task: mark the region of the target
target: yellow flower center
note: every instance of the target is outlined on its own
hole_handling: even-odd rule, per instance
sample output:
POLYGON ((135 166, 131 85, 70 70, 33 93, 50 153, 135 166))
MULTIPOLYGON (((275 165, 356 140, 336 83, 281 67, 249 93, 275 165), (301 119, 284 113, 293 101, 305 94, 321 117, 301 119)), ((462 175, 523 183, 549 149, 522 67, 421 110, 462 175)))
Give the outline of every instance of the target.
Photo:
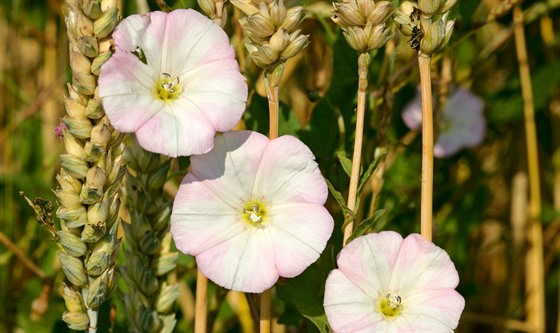
POLYGON ((250 225, 256 227, 262 227, 265 225, 267 212, 262 202, 256 201, 251 201, 246 203, 243 207, 242 212, 243 219, 250 225))
POLYGON ((170 74, 166 73, 162 73, 160 80, 156 83, 154 91, 155 96, 161 100, 165 102, 170 102, 176 99, 180 94, 182 90, 180 83, 179 76, 173 79, 170 74))
POLYGON ((399 315, 402 312, 403 308, 402 300, 400 296, 395 294, 388 293, 385 297, 383 297, 379 300, 378 307, 379 312, 384 315, 385 319, 393 319, 399 315))

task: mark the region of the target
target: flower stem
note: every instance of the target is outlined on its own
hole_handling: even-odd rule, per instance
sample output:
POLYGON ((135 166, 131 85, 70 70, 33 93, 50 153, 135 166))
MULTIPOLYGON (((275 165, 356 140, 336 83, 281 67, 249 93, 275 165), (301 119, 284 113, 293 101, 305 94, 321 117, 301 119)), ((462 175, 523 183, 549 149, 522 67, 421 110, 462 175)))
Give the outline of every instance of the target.
POLYGON ((431 82, 431 75, 430 71, 431 57, 424 55, 419 55, 418 59, 420 74, 422 105, 422 161, 421 184, 421 213, 420 218, 421 230, 421 234, 427 241, 432 241, 432 212, 433 190, 433 146, 434 136, 431 82))
POLYGON ((529 68, 523 22, 523 12, 519 5, 515 5, 513 14, 514 22, 514 33, 521 83, 522 94, 524 103, 524 110, 526 139, 530 196, 528 230, 527 236, 529 245, 526 257, 526 285, 527 295, 526 304, 527 320, 533 327, 536 332, 544 332, 545 326, 545 302, 544 279, 542 226, 540 221, 541 209, 540 182, 538 159, 538 153, 531 80, 529 68))
POLYGON ((284 65, 280 63, 273 71, 269 72, 265 72, 265 83, 268 100, 269 112, 269 137, 271 140, 278 137, 279 117, 279 101, 278 96, 279 90, 279 86, 283 71, 284 65))
MULTIPOLYGON (((265 85, 268 99, 269 113, 269 136, 270 140, 276 139, 278 137, 279 117, 279 102, 278 95, 280 82, 283 72, 284 64, 279 64, 272 72, 265 71, 265 85)), ((260 317, 259 332, 264 333, 269 333, 271 326, 271 289, 269 289, 260 294, 260 317)))
POLYGON ((260 315, 260 319, 259 332, 262 333, 269 333, 271 326, 271 289, 269 289, 264 291, 261 295, 260 315))
MULTIPOLYGON (((358 195, 357 191, 360 174, 361 158, 363 138, 365 112, 366 94, 368 84, 368 77, 367 77, 370 59, 370 55, 367 53, 363 53, 359 55, 358 64, 359 83, 358 88, 357 113, 354 147, 352 161, 352 166, 347 205, 349 209, 355 213, 357 196, 358 195)), ((344 232, 343 245, 346 245, 347 241, 352 234, 354 226, 353 220, 346 225, 344 232)), ((347 213, 346 219, 351 218, 347 213)))
POLYGON ((208 281, 206 277, 202 274, 200 270, 197 270, 196 296, 195 307, 195 333, 205 333, 207 324, 207 289, 208 281))

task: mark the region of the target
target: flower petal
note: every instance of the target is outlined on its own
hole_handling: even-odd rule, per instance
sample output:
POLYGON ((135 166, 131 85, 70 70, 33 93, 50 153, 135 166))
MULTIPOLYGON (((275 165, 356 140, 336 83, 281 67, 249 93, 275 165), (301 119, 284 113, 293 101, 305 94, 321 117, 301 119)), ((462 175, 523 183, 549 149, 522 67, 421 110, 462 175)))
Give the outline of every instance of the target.
POLYGON ((371 295, 367 294, 339 270, 335 269, 328 276, 325 287, 324 304, 325 311, 328 321, 334 332, 342 333, 359 332, 372 332, 376 331, 376 323, 382 322, 382 316, 374 310, 375 308, 371 295))
POLYGON ((101 69, 99 88, 105 110, 113 126, 121 132, 135 132, 142 147, 150 151, 167 155, 172 157, 205 153, 211 149, 216 130, 228 131, 238 122, 245 108, 247 89, 244 77, 240 73, 229 38, 220 27, 196 11, 190 10, 176 10, 170 13, 155 12, 145 15, 133 15, 124 19, 115 31, 115 53, 101 69), (163 101, 156 94, 156 86, 161 85, 162 76, 169 77, 179 88, 169 101, 163 101))
POLYGON ((197 110, 180 110, 179 106, 167 105, 154 115, 136 131, 138 141, 144 149, 172 157, 183 156, 206 153, 213 147, 213 143, 215 132, 213 127, 205 116, 197 110))
POLYGON ((271 141, 266 150, 263 156, 261 165, 256 177, 254 191, 258 195, 269 199, 274 198, 275 203, 301 202, 314 203, 321 205, 325 203, 328 193, 326 183, 320 171, 312 153, 308 147, 298 139, 292 136, 286 135, 271 141))
POLYGON ((406 302, 406 306, 401 315, 414 323, 415 330, 419 332, 426 331, 451 332, 457 327, 460 317, 465 305, 465 300, 458 292, 453 289, 440 289, 436 290, 424 290, 409 296, 402 302, 406 302))
POLYGON ((418 234, 411 234, 404 239, 394 267, 393 276, 390 283, 390 290, 400 290, 404 296, 409 293, 413 293, 418 290, 445 289, 453 289, 458 285, 459 277, 454 265, 449 256, 445 251, 434 244, 426 240, 418 234))
POLYGON ((173 206, 171 218, 171 231, 177 248, 187 254, 195 256, 232 238, 237 236, 245 230, 243 223, 239 220, 239 212, 233 207, 211 192, 207 185, 207 181, 201 181, 189 173, 184 179, 176 195, 173 206))
POLYGON ((244 76, 239 72, 239 68, 235 58, 221 60, 210 64, 201 65, 189 71, 188 75, 185 79, 184 84, 184 88, 187 93, 184 102, 195 106, 206 115, 217 131, 225 132, 230 130, 240 119, 245 109, 248 91, 244 76))
POLYGON ((208 180, 207 185, 217 194, 221 197, 228 200, 232 205, 240 204, 242 207, 243 201, 251 199, 253 183, 264 151, 269 142, 268 138, 261 134, 249 131, 231 131, 215 138, 214 149, 204 155, 196 156, 192 156, 191 160, 192 168, 192 172, 199 180, 208 180))
POLYGON ((255 293, 259 293, 273 286, 279 278, 278 272, 274 266, 274 255, 269 233, 264 229, 260 229, 249 227, 245 231, 223 243, 209 249, 196 257, 197 264, 202 273, 217 284, 225 288, 236 291, 255 293))
POLYGON ((403 239, 398 233, 391 231, 384 231, 384 232, 368 234, 354 239, 341 250, 337 259, 337 263, 340 270, 352 281, 370 295, 377 297, 383 296, 388 290, 389 284, 393 270, 403 239))
POLYGON ((274 248, 276 260, 276 266, 280 276, 287 277, 293 277, 299 275, 310 265, 318 259, 332 233, 334 222, 332 217, 329 213, 322 205, 302 203, 292 203, 283 205, 272 205, 269 210, 267 227, 269 227, 274 248))
POLYGON ((165 28, 165 40, 162 52, 163 54, 161 67, 165 72, 169 71, 175 73, 180 76, 188 75, 187 72, 205 64, 212 63, 222 60, 229 59, 234 59, 235 55, 233 48, 226 33, 216 24, 200 13, 191 9, 178 9, 167 14, 167 20, 165 28))

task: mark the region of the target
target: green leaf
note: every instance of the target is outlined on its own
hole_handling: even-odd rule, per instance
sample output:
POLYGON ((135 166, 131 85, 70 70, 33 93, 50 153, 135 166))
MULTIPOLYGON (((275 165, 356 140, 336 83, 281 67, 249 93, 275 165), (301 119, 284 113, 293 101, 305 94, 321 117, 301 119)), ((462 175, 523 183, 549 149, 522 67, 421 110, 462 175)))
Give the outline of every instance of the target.
POLYGON ((362 188, 371 176, 373 172, 377 167, 380 162, 384 159, 387 153, 385 149, 377 158, 374 159, 374 160, 368 167, 364 174, 363 173, 359 182, 358 189, 357 188, 358 193, 361 193, 362 188))
MULTIPOLYGON (((335 189, 331 182, 325 178, 325 180, 329 189, 329 190, 341 208, 344 214, 350 216, 350 221, 353 221, 355 217, 355 213, 351 210, 350 210, 346 204, 344 199, 341 193, 335 189)), ((349 222, 349 221, 345 221, 345 223, 349 222)))
POLYGON ((363 235, 372 227, 376 225, 381 221, 387 220, 386 209, 379 209, 370 217, 363 220, 356 228, 350 237, 349 236, 348 242, 349 242, 358 237, 363 235))
POLYGON ((323 305, 324 291, 324 287, 326 279, 329 273, 334 267, 333 252, 327 247, 319 260, 313 264, 300 275, 284 283, 280 282, 276 287, 277 296, 284 301, 286 310, 290 308, 297 310, 301 316, 305 317, 313 323, 321 333, 325 333, 329 332, 329 328, 323 305))
POLYGON ((352 160, 351 160, 347 157, 346 157, 344 152, 339 152, 337 155, 344 170, 349 177, 351 177, 352 164, 352 160))

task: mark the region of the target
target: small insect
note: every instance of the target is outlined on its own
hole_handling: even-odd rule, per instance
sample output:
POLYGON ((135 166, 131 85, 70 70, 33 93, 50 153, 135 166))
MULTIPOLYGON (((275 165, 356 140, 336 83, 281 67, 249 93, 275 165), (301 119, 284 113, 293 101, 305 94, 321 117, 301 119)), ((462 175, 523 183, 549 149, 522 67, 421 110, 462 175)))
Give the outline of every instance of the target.
POLYGON ((147 64, 147 59, 142 49, 138 46, 136 46, 136 48, 131 53, 135 55, 142 63, 147 64))
POLYGON ((423 34, 421 30, 417 27, 413 27, 411 36, 408 42, 411 47, 417 51, 419 51, 420 47, 420 43, 422 38, 423 38, 423 34))

